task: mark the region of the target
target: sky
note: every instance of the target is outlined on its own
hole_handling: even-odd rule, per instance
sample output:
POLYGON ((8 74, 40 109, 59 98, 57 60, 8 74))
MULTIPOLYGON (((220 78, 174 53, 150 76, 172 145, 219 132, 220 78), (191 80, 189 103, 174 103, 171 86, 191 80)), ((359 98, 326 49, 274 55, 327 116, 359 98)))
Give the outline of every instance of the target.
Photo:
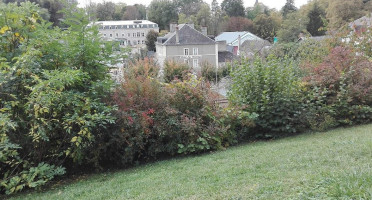
MULTIPOLYGON (((284 5, 286 1, 287 0, 260 0, 258 1, 264 4, 270 8, 275 8, 278 10, 280 10, 284 5)), ((111 1, 117 3, 121 2, 126 4, 128 5, 139 4, 143 4, 147 6, 151 3, 151 0, 142 0, 138 1, 134 0, 104 0, 107 1, 111 1)), ((90 1, 97 3, 100 3, 104 1, 102 0, 78 0, 80 8, 81 7, 83 7, 85 5, 90 1)), ((299 8, 301 6, 307 3, 308 0, 294 0, 295 4, 295 6, 299 8)), ((246 7, 250 7, 254 5, 255 1, 256 0, 243 0, 245 8, 246 7)), ((203 0, 206 2, 210 4, 211 4, 212 0, 203 0)), ((224 0, 218 0, 219 4, 220 3, 224 0)))

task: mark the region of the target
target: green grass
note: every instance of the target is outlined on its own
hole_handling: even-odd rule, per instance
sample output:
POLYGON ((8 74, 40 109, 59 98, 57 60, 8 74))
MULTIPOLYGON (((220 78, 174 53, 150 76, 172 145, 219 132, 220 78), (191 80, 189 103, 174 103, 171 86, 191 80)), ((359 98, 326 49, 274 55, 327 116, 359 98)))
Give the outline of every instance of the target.
POLYGON ((56 186, 50 191, 26 193, 15 196, 12 199, 102 199, 240 199, 372 199, 372 125, 344 128, 322 133, 308 134, 267 142, 258 142, 230 148, 227 150, 199 156, 172 159, 117 172, 92 175, 65 185, 56 186))

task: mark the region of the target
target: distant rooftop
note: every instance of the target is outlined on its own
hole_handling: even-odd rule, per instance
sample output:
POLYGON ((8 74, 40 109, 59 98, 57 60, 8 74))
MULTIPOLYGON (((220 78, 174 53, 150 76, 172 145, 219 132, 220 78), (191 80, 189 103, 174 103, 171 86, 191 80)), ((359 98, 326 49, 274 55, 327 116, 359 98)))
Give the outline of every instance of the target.
POLYGON ((187 24, 181 24, 183 25, 179 25, 179 44, 176 43, 176 32, 173 32, 169 33, 163 37, 161 38, 166 39, 162 44, 165 45, 176 45, 201 44, 216 44, 215 41, 204 35, 187 24))
POLYGON ((146 20, 125 20, 123 21, 101 21, 93 22, 96 24, 100 24, 104 26, 108 26, 108 25, 112 26, 119 25, 126 25, 143 24, 156 24, 156 23, 146 20))
POLYGON ((350 27, 366 26, 372 26, 372 13, 368 14, 370 15, 365 16, 354 21, 349 24, 350 27))
POLYGON ((229 45, 237 46, 239 41, 238 40, 240 34, 241 40, 241 45, 244 41, 249 40, 264 40, 259 37, 249 32, 245 31, 243 32, 224 32, 219 35, 214 39, 217 41, 227 41, 225 42, 229 45))

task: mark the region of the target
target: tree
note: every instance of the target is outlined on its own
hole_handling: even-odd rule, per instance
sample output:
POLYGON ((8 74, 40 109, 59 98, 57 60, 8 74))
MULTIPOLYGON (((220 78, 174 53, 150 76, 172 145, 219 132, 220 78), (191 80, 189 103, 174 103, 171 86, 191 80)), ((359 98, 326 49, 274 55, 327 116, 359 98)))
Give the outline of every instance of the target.
POLYGON ((211 6, 211 20, 209 28, 209 30, 213 35, 217 36, 220 31, 222 23, 223 16, 223 12, 217 1, 218 0, 213 0, 211 6))
POLYGON ((327 18, 329 21, 329 27, 332 29, 337 29, 348 24, 348 23, 361 17, 366 13, 363 9, 364 4, 362 0, 332 0, 334 1, 330 1, 329 6, 327 10, 327 18))
POLYGON ((122 19, 125 20, 134 20, 139 19, 140 15, 139 11, 138 11, 137 7, 133 6, 127 6, 125 9, 124 15, 123 15, 122 19))
POLYGON ((116 7, 114 3, 110 2, 103 1, 105 2, 97 4, 97 11, 96 16, 99 21, 104 21, 113 20, 114 18, 115 11, 115 7, 116 7))
POLYGON ((54 28, 41 18, 39 9, 36 5, 28 2, 18 4, 6 4, 0 3, 0 32, 1 36, 0 45, 0 147, 0 193, 13 193, 27 187, 32 188, 42 185, 51 180, 55 176, 65 173, 64 167, 95 162, 92 152, 98 146, 94 143, 104 132, 104 127, 115 122, 111 114, 112 109, 103 102, 112 86, 108 72, 112 54, 111 47, 103 43, 98 33, 97 27, 87 27, 90 22, 83 9, 73 8, 73 12, 65 14, 66 29, 54 28))
POLYGON ((221 5, 222 10, 224 10, 227 14, 229 16, 239 16, 243 17, 245 16, 245 12, 244 5, 242 0, 224 0, 221 5))
POLYGON ((250 20, 244 17, 231 17, 228 22, 227 24, 226 31, 234 32, 237 31, 253 31, 253 22, 250 20))
POLYGON ((159 35, 159 33, 153 30, 151 30, 151 32, 150 30, 146 36, 146 42, 145 40, 146 46, 148 51, 156 51, 156 46, 155 44, 157 40, 157 38, 159 35))
POLYGON ((149 6, 148 11, 148 16, 149 20, 154 22, 158 24, 160 29, 165 29, 169 28, 170 21, 171 22, 177 22, 178 20, 178 16, 175 3, 169 0, 153 0, 149 6))
POLYGON ((202 4, 199 11, 198 12, 196 16, 197 21, 199 26, 208 26, 211 22, 211 13, 210 8, 208 4, 202 4))
POLYGON ((258 36, 262 38, 271 42, 273 42, 274 37, 277 35, 277 31, 281 28, 280 27, 282 20, 280 14, 281 13, 272 13, 270 16, 263 14, 260 15, 255 18, 253 22, 254 22, 254 33, 258 36))
POLYGON ((317 36, 324 35, 325 33, 325 26, 324 22, 326 15, 325 10, 324 10, 320 7, 318 2, 314 2, 311 9, 308 14, 309 22, 307 25, 307 31, 313 36, 317 36))
POLYGON ((146 6, 142 4, 135 4, 134 6, 136 7, 139 13, 138 19, 146 19, 146 6))
POLYGON ((270 9, 265 5, 261 3, 258 3, 253 6, 255 7, 248 7, 246 10, 247 15, 246 16, 247 18, 253 20, 258 16, 262 14, 263 14, 269 15, 270 13, 270 9))
POLYGON ((203 3, 203 0, 174 0, 174 2, 177 8, 178 14, 184 13, 182 14, 184 14, 188 17, 192 15, 194 15, 195 16, 198 12, 200 8, 203 3))
POLYGON ((294 0, 287 0, 285 5, 282 7, 281 11, 284 18, 286 18, 289 13, 297 11, 297 7, 294 4, 294 0))
POLYGON ((302 16, 298 13, 296 12, 294 13, 289 13, 286 19, 284 20, 280 29, 278 32, 278 35, 280 42, 294 42, 298 40, 301 33, 307 33, 306 28, 307 22, 308 24, 308 20, 307 16, 302 16))

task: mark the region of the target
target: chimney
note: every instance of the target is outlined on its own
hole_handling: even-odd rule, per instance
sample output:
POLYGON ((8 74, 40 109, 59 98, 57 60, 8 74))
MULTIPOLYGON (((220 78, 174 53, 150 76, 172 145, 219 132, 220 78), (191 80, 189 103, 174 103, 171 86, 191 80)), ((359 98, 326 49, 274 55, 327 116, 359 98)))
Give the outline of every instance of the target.
POLYGON ((177 24, 175 23, 171 23, 170 26, 170 31, 171 33, 176 31, 177 24))
POLYGON ((177 25, 175 29, 176 29, 176 44, 179 44, 179 28, 177 25))
POLYGON ((208 31, 207 27, 203 26, 202 28, 201 26, 201 31, 203 35, 207 36, 207 29, 208 31))

